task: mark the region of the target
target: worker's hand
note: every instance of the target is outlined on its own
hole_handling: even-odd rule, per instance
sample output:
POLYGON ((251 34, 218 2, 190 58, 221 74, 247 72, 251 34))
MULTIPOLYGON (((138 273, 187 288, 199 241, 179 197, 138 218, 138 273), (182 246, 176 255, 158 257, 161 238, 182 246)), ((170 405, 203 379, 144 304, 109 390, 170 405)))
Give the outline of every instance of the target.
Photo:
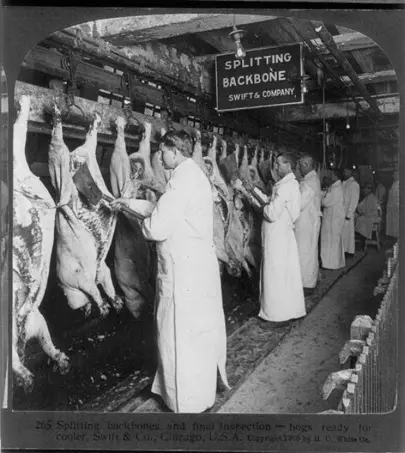
POLYGON ((110 206, 113 211, 119 211, 123 205, 124 206, 129 207, 129 199, 127 198, 118 198, 116 199, 110 203, 110 206))
POLYGON ((242 183, 240 179, 236 179, 238 180, 234 181, 233 186, 234 190, 239 190, 237 191, 243 192, 244 188, 242 183))

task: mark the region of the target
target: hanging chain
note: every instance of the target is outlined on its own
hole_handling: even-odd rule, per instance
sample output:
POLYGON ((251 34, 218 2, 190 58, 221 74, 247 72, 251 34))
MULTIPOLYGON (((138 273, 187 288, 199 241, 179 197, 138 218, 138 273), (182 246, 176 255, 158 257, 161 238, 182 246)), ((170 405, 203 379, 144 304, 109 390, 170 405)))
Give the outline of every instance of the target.
POLYGON ((129 103, 124 102, 124 112, 127 120, 134 117, 133 116, 133 76, 130 71, 126 71, 128 72, 124 73, 122 78, 121 79, 121 86, 124 94, 124 98, 129 98, 129 103))
POLYGON ((162 85, 163 95, 163 108, 166 110, 167 114, 167 127, 168 131, 170 131, 174 129, 173 124, 173 100, 172 91, 170 87, 166 85, 162 85))
POLYGON ((200 120, 200 129, 203 130, 206 126, 205 110, 204 106, 204 102, 201 96, 196 98, 196 113, 200 120))
POLYGON ((67 97, 67 105, 68 111, 66 119, 70 118, 71 109, 73 106, 80 110, 84 119, 86 115, 83 110, 80 106, 75 103, 75 97, 77 89, 77 84, 76 77, 77 67, 80 60, 78 53, 70 49, 69 48, 67 55, 64 55, 61 61, 62 68, 69 70, 69 81, 67 97))

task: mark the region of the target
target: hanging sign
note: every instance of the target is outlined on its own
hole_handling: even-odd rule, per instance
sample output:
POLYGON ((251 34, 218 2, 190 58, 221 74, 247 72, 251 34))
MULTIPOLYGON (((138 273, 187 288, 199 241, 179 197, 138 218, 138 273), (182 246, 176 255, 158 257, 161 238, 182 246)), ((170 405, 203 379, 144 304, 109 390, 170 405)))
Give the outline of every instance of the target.
POLYGON ((303 93, 301 87, 301 77, 303 73, 302 54, 302 43, 256 49, 246 51, 246 56, 242 59, 237 59, 234 54, 224 54, 216 56, 216 74, 217 108, 218 112, 237 110, 258 108, 291 104, 300 104, 304 102, 303 93))

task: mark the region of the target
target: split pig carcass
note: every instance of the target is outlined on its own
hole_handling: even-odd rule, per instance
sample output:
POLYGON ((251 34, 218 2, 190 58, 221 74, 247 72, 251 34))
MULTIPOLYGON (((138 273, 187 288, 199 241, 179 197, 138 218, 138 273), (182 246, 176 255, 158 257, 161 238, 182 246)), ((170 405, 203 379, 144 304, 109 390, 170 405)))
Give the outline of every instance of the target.
MULTIPOLYGON (((163 192, 165 191, 165 187, 171 176, 171 170, 164 169, 161 159, 161 151, 159 150, 151 155, 151 163, 154 175, 154 179, 157 185, 161 187, 163 192)), ((161 137, 165 136, 166 131, 163 127, 161 130, 161 137)))
MULTIPOLYGON (((240 212, 243 206, 242 197, 233 189, 232 185, 228 185, 228 189, 232 202, 230 203, 229 224, 225 237, 225 248, 229 258, 229 261, 227 265, 227 271, 231 276, 238 277, 242 275, 243 269, 251 277, 251 271, 248 263, 245 257, 244 245, 245 241, 245 231, 244 226, 241 221, 241 216, 240 212)), ((239 161, 239 144, 236 143, 234 153, 237 164, 239 161)))
MULTIPOLYGON (((140 142, 138 151, 129 155, 131 181, 133 186, 137 186, 138 197, 142 197, 154 203, 165 190, 166 183, 165 179, 171 176, 166 174, 164 169, 162 167, 164 178, 162 178, 160 173, 158 179, 156 176, 152 165, 151 152, 151 139, 152 125, 148 122, 144 122, 144 131, 140 142)), ((156 161, 154 165, 158 164, 156 161)))
POLYGON ((63 140, 61 116, 60 110, 54 105, 54 125, 49 152, 49 169, 52 183, 60 198, 60 207, 57 214, 56 227, 56 271, 59 284, 67 298, 68 306, 74 310, 83 308, 87 317, 91 312, 91 301, 95 302, 102 317, 106 316, 110 309, 110 304, 118 311, 122 308, 123 302, 116 292, 112 282, 111 273, 105 261, 108 252, 111 245, 116 223, 116 213, 112 211, 107 203, 101 200, 95 207, 78 192, 71 177, 85 162, 93 178, 97 185, 104 194, 111 196, 106 186, 96 159, 97 135, 97 130, 101 122, 101 116, 95 112, 93 121, 86 136, 85 143, 70 153, 63 140), (99 290, 98 285, 102 287, 109 303, 104 300, 99 290))
POLYGON ((214 134, 213 140, 208 149, 208 155, 204 159, 205 165, 207 169, 211 185, 214 204, 213 203, 214 237, 214 243, 217 257, 220 264, 220 269, 222 273, 223 265, 229 265, 229 257, 226 250, 225 241, 226 234, 229 227, 230 218, 231 202, 229 191, 227 186, 220 173, 217 163, 217 138, 214 134))
MULTIPOLYGON (((124 294, 126 306, 135 319, 139 317, 143 309, 148 303, 152 304, 154 297, 153 288, 151 284, 152 270, 151 256, 149 246, 142 233, 141 227, 138 220, 119 212, 114 243, 114 270, 119 285, 124 294)), ((124 118, 120 117, 116 119, 117 136, 110 166, 110 176, 113 195, 117 198, 137 198, 141 183, 139 179, 146 173, 149 183, 152 176, 152 170, 144 163, 145 173, 140 173, 139 167, 131 166, 130 157, 127 153, 124 134, 125 124, 124 118)), ((150 148, 150 133, 146 132, 143 137, 139 152, 144 161, 149 160, 150 148)), ((144 130, 149 131, 148 124, 144 130)))
POLYGON ((13 243, 12 247, 13 303, 12 332, 12 368, 16 375, 18 383, 28 391, 32 389, 34 376, 24 365, 26 343, 31 338, 37 338, 43 350, 55 363, 62 374, 69 371, 69 359, 65 354, 56 348, 53 342, 45 319, 39 310, 44 296, 48 280, 54 236, 56 207, 55 202, 39 178, 34 175, 29 168, 26 160, 25 151, 30 105, 30 97, 22 96, 19 101, 20 109, 14 126, 13 157, 14 170, 13 175, 13 243))

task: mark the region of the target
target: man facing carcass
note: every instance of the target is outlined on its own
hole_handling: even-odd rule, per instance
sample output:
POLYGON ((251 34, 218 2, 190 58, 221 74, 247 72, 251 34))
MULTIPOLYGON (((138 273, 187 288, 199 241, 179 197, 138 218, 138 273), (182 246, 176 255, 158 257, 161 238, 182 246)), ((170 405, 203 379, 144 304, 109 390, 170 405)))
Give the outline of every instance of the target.
POLYGON ((394 181, 389 191, 388 196, 387 204, 386 221, 386 235, 393 237, 398 238, 399 234, 399 175, 398 171, 394 171, 393 178, 394 176, 394 181))
POLYGON ((217 368, 224 383, 228 387, 225 370, 226 354, 226 335, 219 269, 213 239, 213 200, 209 181, 192 158, 192 139, 187 133, 171 131, 163 136, 160 150, 163 167, 173 171, 165 192, 154 206, 147 201, 119 199, 113 205, 123 203, 147 217, 143 224, 143 233, 147 239, 156 241, 158 258, 157 293, 155 310, 158 353, 158 366, 151 391, 161 396, 171 411, 195 413, 202 412, 214 404, 217 386, 217 368))
POLYGON ((298 164, 298 169, 303 177, 300 182, 301 200, 301 209, 300 214, 295 224, 295 231, 300 261, 302 279, 304 291, 309 291, 316 287, 318 276, 319 265, 318 258, 318 243, 321 219, 320 203, 321 195, 321 190, 319 177, 315 170, 315 161, 310 155, 305 154, 300 157, 298 164))
POLYGON ((377 198, 374 194, 372 184, 366 184, 364 187, 364 196, 363 200, 359 203, 356 210, 355 231, 357 233, 360 235, 364 243, 366 239, 371 239, 372 235, 373 228, 375 223, 379 223, 381 218, 380 215, 380 206, 377 198))
MULTIPOLYGON (((282 327, 288 325, 291 320, 305 316, 306 312, 297 244, 294 232, 294 224, 299 216, 301 207, 301 195, 298 183, 293 172, 296 168, 296 160, 292 153, 282 152, 276 158, 274 169, 274 175, 277 182, 273 185, 272 195, 263 208, 262 237, 262 257, 260 291, 260 307, 259 318, 267 323, 266 327, 282 327)), ((242 184, 238 184, 236 188, 243 191, 242 184)))
POLYGON ((323 208, 323 215, 321 229, 321 239, 320 243, 321 255, 321 261, 323 269, 330 269, 335 270, 345 267, 345 256, 343 240, 343 230, 345 222, 345 209, 343 203, 343 193, 342 184, 340 179, 339 170, 331 170, 331 179, 326 182, 326 189, 322 195, 321 204, 323 208))
POLYGON ((355 253, 355 242, 354 219, 354 215, 359 201, 360 189, 358 182, 354 179, 351 168, 345 168, 343 172, 343 178, 344 180, 342 184, 343 192, 343 201, 345 212, 345 221, 343 229, 343 244, 345 253, 352 255, 355 253))

